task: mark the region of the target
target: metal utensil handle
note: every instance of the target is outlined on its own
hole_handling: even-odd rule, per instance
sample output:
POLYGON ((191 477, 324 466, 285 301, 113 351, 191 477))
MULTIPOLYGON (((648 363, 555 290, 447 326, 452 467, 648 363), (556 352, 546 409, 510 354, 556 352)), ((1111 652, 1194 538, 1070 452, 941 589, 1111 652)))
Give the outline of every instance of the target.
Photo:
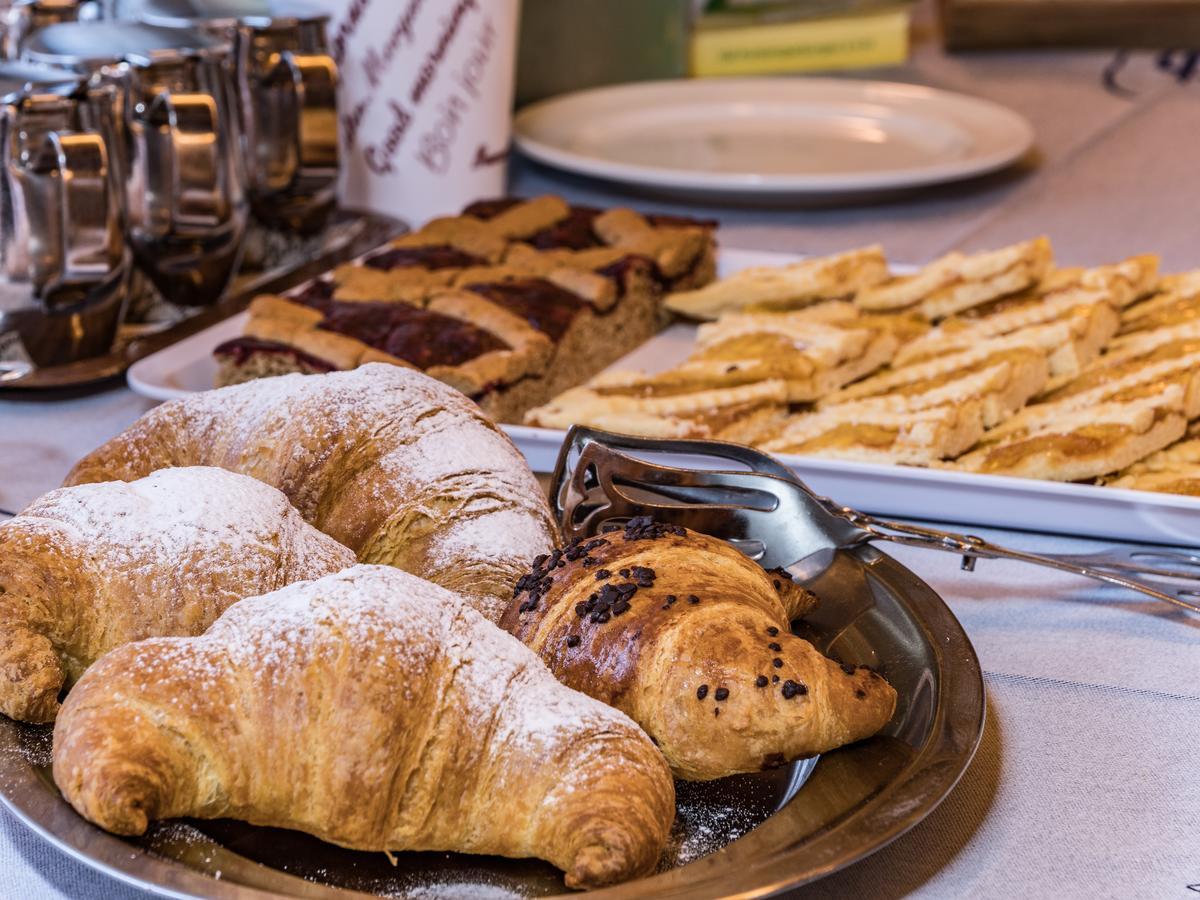
POLYGON ((234 202, 222 162, 222 128, 216 100, 207 93, 178 93, 163 91, 155 96, 146 114, 146 127, 155 133, 160 152, 155 160, 163 188, 159 196, 165 198, 169 217, 168 232, 193 232, 210 233, 213 227, 229 221, 233 215, 234 202))
POLYGON ((78 301, 73 292, 62 288, 103 281, 122 265, 122 242, 119 198, 113 195, 116 189, 110 175, 107 148, 103 138, 95 133, 50 131, 44 134, 28 162, 27 171, 41 186, 37 202, 45 208, 45 251, 40 260, 39 273, 35 280, 38 296, 47 309, 53 310, 62 302, 72 304, 78 301))
POLYGON ((62 280, 69 282, 87 282, 102 279, 122 264, 122 242, 118 198, 114 196, 114 184, 110 176, 108 152, 103 137, 89 133, 50 133, 47 137, 62 179, 62 280))
MULTIPOLYGON (((1119 571, 1106 569, 1067 558, 1039 555, 997 545, 977 536, 937 530, 900 522, 879 519, 845 508, 839 508, 843 515, 876 538, 906 545, 940 550, 961 555, 964 559, 964 567, 971 568, 971 561, 978 558, 1009 559, 1063 571, 1133 590, 1192 612, 1200 613, 1200 603, 1187 600, 1169 591, 1168 587, 1129 577, 1119 571)), ((1197 584, 1197 596, 1200 596, 1200 583, 1197 584)))
POLYGON ((335 61, 327 54, 305 54, 285 50, 281 55, 282 61, 293 73, 292 81, 298 96, 298 119, 296 133, 296 147, 300 173, 311 176, 321 169, 336 175, 338 163, 337 85, 338 73, 335 61))

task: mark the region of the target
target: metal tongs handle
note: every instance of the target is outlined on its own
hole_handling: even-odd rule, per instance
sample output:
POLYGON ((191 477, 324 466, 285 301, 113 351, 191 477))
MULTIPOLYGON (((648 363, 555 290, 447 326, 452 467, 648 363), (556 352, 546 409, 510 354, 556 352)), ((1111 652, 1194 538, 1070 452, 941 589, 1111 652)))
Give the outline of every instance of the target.
MULTIPOLYGON (((977 536, 937 530, 908 523, 879 519, 846 507, 839 507, 827 498, 820 498, 832 511, 843 516, 875 538, 905 545, 945 551, 962 555, 962 568, 973 572, 975 559, 1009 559, 1063 571, 1123 587, 1166 602, 1192 612, 1200 613, 1200 603, 1186 599, 1180 593, 1200 597, 1200 583, 1193 589, 1179 589, 1132 577, 1123 573, 1151 574, 1176 578, 1196 578, 1200 570, 1189 572, 1135 564, 1101 554, 1086 556, 1069 556, 1039 555, 997 545, 977 536)), ((1196 559, 1183 556, 1181 560, 1186 564, 1197 565, 1196 559)), ((1168 553, 1156 553, 1160 557, 1169 557, 1168 553)))

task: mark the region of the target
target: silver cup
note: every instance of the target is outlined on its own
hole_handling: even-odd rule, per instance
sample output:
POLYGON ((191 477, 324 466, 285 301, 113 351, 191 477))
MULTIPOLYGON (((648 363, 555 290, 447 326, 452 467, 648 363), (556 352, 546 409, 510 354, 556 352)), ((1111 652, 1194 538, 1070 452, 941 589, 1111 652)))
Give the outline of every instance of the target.
POLYGON ((121 163, 127 196, 127 238, 138 266, 167 301, 184 306, 203 306, 218 301, 237 271, 248 214, 238 126, 229 67, 230 46, 198 31, 152 27, 143 23, 107 23, 50 26, 32 37, 24 52, 26 59, 72 67, 90 74, 93 84, 110 85, 117 90, 122 130, 121 163))
POLYGON ((0 64, 0 291, 0 380, 16 379, 36 367, 59 365, 105 353, 111 348, 126 303, 130 258, 122 236, 122 183, 112 161, 117 129, 115 107, 103 89, 92 90, 79 74, 14 63, 0 64))
POLYGON ((319 231, 335 207, 339 166, 337 93, 338 71, 325 40, 328 16, 296 0, 142 0, 139 15, 144 22, 169 27, 197 27, 232 44, 248 193, 255 218, 269 226, 305 233, 319 231))

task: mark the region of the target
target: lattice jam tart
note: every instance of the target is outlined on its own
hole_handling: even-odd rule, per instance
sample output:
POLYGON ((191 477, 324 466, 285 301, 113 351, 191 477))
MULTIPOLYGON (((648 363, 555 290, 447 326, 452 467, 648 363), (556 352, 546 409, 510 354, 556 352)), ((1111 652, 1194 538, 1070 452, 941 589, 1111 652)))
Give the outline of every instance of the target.
POLYGON ((219 385, 290 372, 318 372, 352 368, 370 360, 415 366, 465 392, 498 420, 519 421, 526 410, 587 379, 658 332, 663 323, 661 296, 671 286, 701 284, 714 277, 715 249, 711 223, 568 206, 562 199, 546 196, 527 201, 501 200, 472 205, 462 216, 436 219, 357 264, 344 265, 293 298, 261 298, 252 305, 250 322, 243 336, 218 346, 219 385))

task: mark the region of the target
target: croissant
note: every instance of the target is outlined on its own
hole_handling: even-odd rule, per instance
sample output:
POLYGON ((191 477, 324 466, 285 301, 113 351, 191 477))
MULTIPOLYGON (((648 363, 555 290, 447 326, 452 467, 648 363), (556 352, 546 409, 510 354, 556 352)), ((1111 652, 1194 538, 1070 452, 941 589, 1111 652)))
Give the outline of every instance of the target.
POLYGON ((152 636, 201 634, 229 606, 247 595, 271 591, 297 580, 323 576, 354 564, 354 553, 305 523, 280 492, 253 479, 216 468, 167 469, 130 484, 115 482, 58 489, 47 494, 0 527, 0 713, 29 722, 52 722, 59 708, 58 695, 102 654, 123 644, 152 636))
POLYGON ((140 835, 151 820, 178 816, 238 818, 255 824, 298 829, 339 845, 360 850, 449 850, 546 859, 564 870, 570 887, 595 887, 649 872, 663 850, 674 815, 674 788, 667 765, 649 740, 624 714, 560 685, 535 655, 444 589, 390 567, 361 565, 234 605, 201 637, 152 639, 117 649, 92 666, 66 699, 54 730, 53 775, 66 798, 87 819, 116 834, 140 835))
POLYGON ((894 689, 871 669, 840 664, 823 656, 808 642, 790 633, 789 621, 812 608, 816 597, 794 584, 784 570, 767 572, 725 542, 638 516, 624 530, 574 542, 542 559, 517 583, 513 602, 499 623, 540 655, 561 682, 625 711, 656 741, 677 778, 703 780, 772 768, 870 736, 889 721, 897 699, 894 689))
POLYGON ((352 371, 317 375, 287 375, 201 393, 157 407, 117 437, 77 463, 66 484, 138 478, 166 466, 213 465, 252 476, 282 490, 308 522, 354 550, 361 562, 389 564, 430 579, 464 596, 493 622, 504 609, 507 589, 536 556, 551 549, 556 531, 543 492, 514 444, 462 394, 417 371, 384 364, 369 364, 352 371))

